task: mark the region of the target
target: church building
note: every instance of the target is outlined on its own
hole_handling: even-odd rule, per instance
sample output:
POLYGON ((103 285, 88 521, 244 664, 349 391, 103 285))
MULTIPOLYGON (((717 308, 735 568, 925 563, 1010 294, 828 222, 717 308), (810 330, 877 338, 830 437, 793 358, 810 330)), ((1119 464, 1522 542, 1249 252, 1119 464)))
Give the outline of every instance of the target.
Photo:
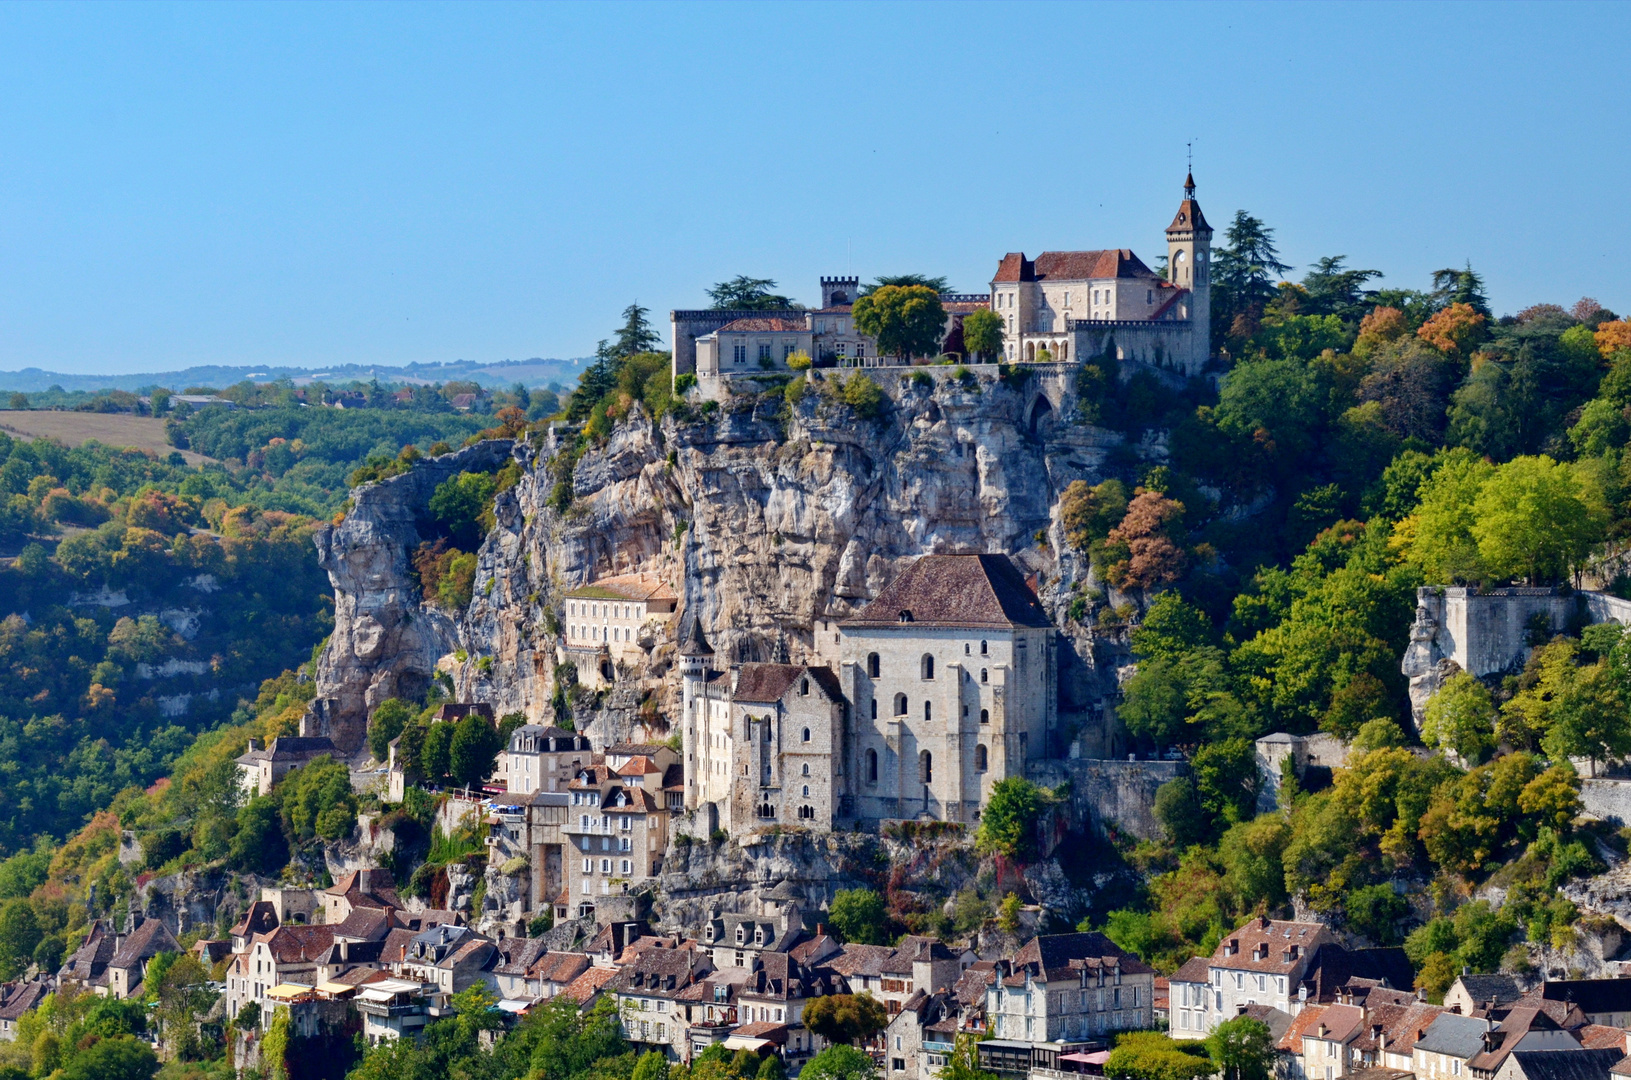
POLYGON ((744 664, 720 673, 694 613, 688 618, 680 639, 686 810, 711 808, 711 826, 732 831, 779 823, 817 829, 903 817, 975 823, 994 783, 1025 774, 1027 762, 1046 756, 1056 736, 1057 654, 1053 626, 1018 568, 1004 554, 926 555, 913 563, 872 601, 849 618, 816 624, 817 664, 744 664))
POLYGON ((1163 279, 1128 249, 1043 252, 1032 261, 1021 251, 1005 254, 991 283, 991 307, 1004 318, 1005 360, 1029 362, 1086 360, 1113 350, 1118 360, 1133 360, 1195 374, 1206 364, 1210 349, 1210 311, 1209 282, 1211 230, 1195 198, 1193 175, 1185 180, 1184 197, 1166 233, 1168 273, 1163 279))

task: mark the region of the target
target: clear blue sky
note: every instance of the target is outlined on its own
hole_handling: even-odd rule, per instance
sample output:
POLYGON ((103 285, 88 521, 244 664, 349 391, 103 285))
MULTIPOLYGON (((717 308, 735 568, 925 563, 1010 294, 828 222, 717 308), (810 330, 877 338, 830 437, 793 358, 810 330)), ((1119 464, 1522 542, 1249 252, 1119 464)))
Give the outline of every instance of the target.
POLYGON ((1186 140, 1194 139, 1199 200, 1217 228, 1243 206, 1275 227, 1284 258, 1300 267, 1327 253, 1387 272, 1388 285, 1422 287, 1432 269, 1472 260, 1499 311, 1590 295, 1621 313, 1631 309, 1625 198, 1630 5, 801 5, 759 5, 0 5, 0 367, 124 373, 207 363, 390 363, 586 355, 632 299, 656 311, 704 304, 707 285, 740 272, 775 278, 797 299, 813 301, 821 273, 943 272, 961 289, 982 289, 1004 251, 1128 246, 1153 261, 1180 193, 1186 140))

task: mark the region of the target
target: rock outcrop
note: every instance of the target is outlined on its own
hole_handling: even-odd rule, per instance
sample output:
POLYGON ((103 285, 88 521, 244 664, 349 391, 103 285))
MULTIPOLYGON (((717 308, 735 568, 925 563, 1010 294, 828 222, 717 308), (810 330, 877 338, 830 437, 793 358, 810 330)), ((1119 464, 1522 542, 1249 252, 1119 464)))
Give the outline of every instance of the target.
POLYGON ((339 525, 322 527, 315 536, 320 566, 328 573, 335 592, 335 626, 317 667, 317 697, 302 727, 304 733, 329 736, 341 750, 354 753, 361 749, 371 708, 392 696, 422 697, 434 676, 437 661, 456 646, 457 634, 452 618, 424 602, 409 560, 415 547, 432 532, 427 505, 437 485, 460 472, 492 470, 506 461, 514 445, 509 440, 491 440, 452 453, 419 461, 405 474, 358 487, 352 494, 353 506, 339 525))

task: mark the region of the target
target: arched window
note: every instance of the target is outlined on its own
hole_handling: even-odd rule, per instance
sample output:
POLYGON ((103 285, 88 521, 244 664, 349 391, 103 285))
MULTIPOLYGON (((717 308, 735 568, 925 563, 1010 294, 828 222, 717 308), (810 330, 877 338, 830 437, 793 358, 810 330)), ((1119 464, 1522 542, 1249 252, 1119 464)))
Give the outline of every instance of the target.
POLYGON ((907 699, 905 693, 898 693, 895 697, 895 705, 894 714, 898 716, 905 716, 908 710, 907 699))
POLYGON ((811 729, 806 727, 802 729, 802 741, 806 743, 811 742, 811 729))
POLYGON ((802 785, 802 797, 809 797, 810 790, 808 785, 802 785))
POLYGON ((982 656, 988 654, 988 645, 987 641, 982 640, 980 653, 982 656))
POLYGON ((881 663, 879 654, 874 652, 868 655, 866 663, 868 676, 875 679, 880 677, 881 663))
POLYGON ((990 717, 988 709, 982 709, 980 712, 980 716, 979 720, 981 724, 989 724, 990 717))
POLYGON ((803 695, 809 695, 809 682, 808 678, 801 679, 800 694, 803 695))
POLYGON ((988 670, 983 668, 982 667, 980 674, 980 682, 983 684, 988 682, 988 670))
POLYGON ((805 763, 802 767, 802 775, 806 777, 811 775, 809 763, 805 763))
POLYGON ((919 754, 919 762, 920 782, 924 784, 928 784, 932 783, 932 756, 929 751, 925 750, 919 754))
POLYGON ((933 656, 929 654, 925 654, 922 658, 921 663, 921 675, 924 680, 932 680, 935 676, 935 665, 933 656))
POLYGON ((932 702, 926 700, 924 703, 924 714, 923 718, 926 723, 932 721, 932 702))
POLYGON ((969 643, 965 643, 965 656, 970 654, 971 647, 969 643))
POLYGON ((762 722, 763 730, 763 741, 768 743, 772 741, 772 731, 771 718, 767 716, 762 722))
POLYGON ((870 718, 875 721, 878 717, 878 706, 876 698, 873 698, 870 703, 870 718))
POLYGON ((867 779, 869 783, 876 783, 878 779, 878 755, 874 749, 868 749, 866 753, 867 769, 867 779))
POLYGON ((988 766, 988 754, 986 746, 981 744, 976 746, 975 753, 975 768, 977 772, 983 772, 987 770, 988 766))

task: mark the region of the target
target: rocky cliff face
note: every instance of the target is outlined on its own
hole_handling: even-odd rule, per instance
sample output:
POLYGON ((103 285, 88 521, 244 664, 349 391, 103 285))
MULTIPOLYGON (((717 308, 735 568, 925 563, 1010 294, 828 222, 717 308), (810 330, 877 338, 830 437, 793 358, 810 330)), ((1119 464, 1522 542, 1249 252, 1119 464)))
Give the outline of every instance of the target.
MULTIPOLYGON (((722 663, 769 659, 784 649, 794 662, 812 655, 818 620, 843 616, 870 598, 911 559, 930 552, 1003 551, 1036 577, 1038 592, 1066 630, 1061 667, 1061 716, 1090 735, 1087 754, 1110 749, 1093 742, 1121 646, 1063 618, 1063 609, 1088 567, 1064 548, 1056 514, 1059 494, 1075 478, 1095 482, 1113 473, 1106 460, 1119 447, 1125 464, 1160 449, 1122 447, 1119 435, 1076 422, 1073 389, 1064 375, 1035 376, 1016 388, 989 378, 967 387, 943 369, 916 369, 932 383, 888 370, 874 373, 891 398, 884 417, 866 421, 822 392, 819 380, 794 408, 779 394, 740 396, 697 422, 652 424, 636 406, 602 446, 586 451, 571 470, 573 500, 564 513, 550 504, 560 468, 553 439, 514 447, 525 477, 497 501, 497 524, 480 551, 473 602, 456 621, 420 603, 407 567, 426 499, 443 478, 499 460, 510 447, 487 444, 421 463, 405 476, 359 489, 352 514, 317 540, 337 592, 336 629, 321 662, 315 719, 345 747, 359 746, 367 709, 388 695, 422 693, 438 662, 454 676, 458 695, 537 718, 549 715, 563 592, 607 575, 645 570, 661 575, 682 594, 682 610, 697 610, 722 663)), ((672 646, 654 640, 639 670, 620 672, 616 690, 581 719, 602 739, 662 734, 678 683, 668 675, 672 646)))
POLYGON ((329 735, 341 749, 356 753, 363 745, 368 715, 374 706, 393 696, 422 696, 428 688, 438 660, 454 648, 458 635, 452 618, 422 601, 420 588, 409 561, 413 549, 431 532, 427 504, 437 485, 462 471, 490 470, 504 463, 512 448, 511 442, 495 440, 420 462, 403 475, 359 487, 353 493, 353 507, 339 526, 324 526, 315 536, 320 566, 328 573, 335 592, 335 628, 317 668, 317 694, 302 733, 329 735))

